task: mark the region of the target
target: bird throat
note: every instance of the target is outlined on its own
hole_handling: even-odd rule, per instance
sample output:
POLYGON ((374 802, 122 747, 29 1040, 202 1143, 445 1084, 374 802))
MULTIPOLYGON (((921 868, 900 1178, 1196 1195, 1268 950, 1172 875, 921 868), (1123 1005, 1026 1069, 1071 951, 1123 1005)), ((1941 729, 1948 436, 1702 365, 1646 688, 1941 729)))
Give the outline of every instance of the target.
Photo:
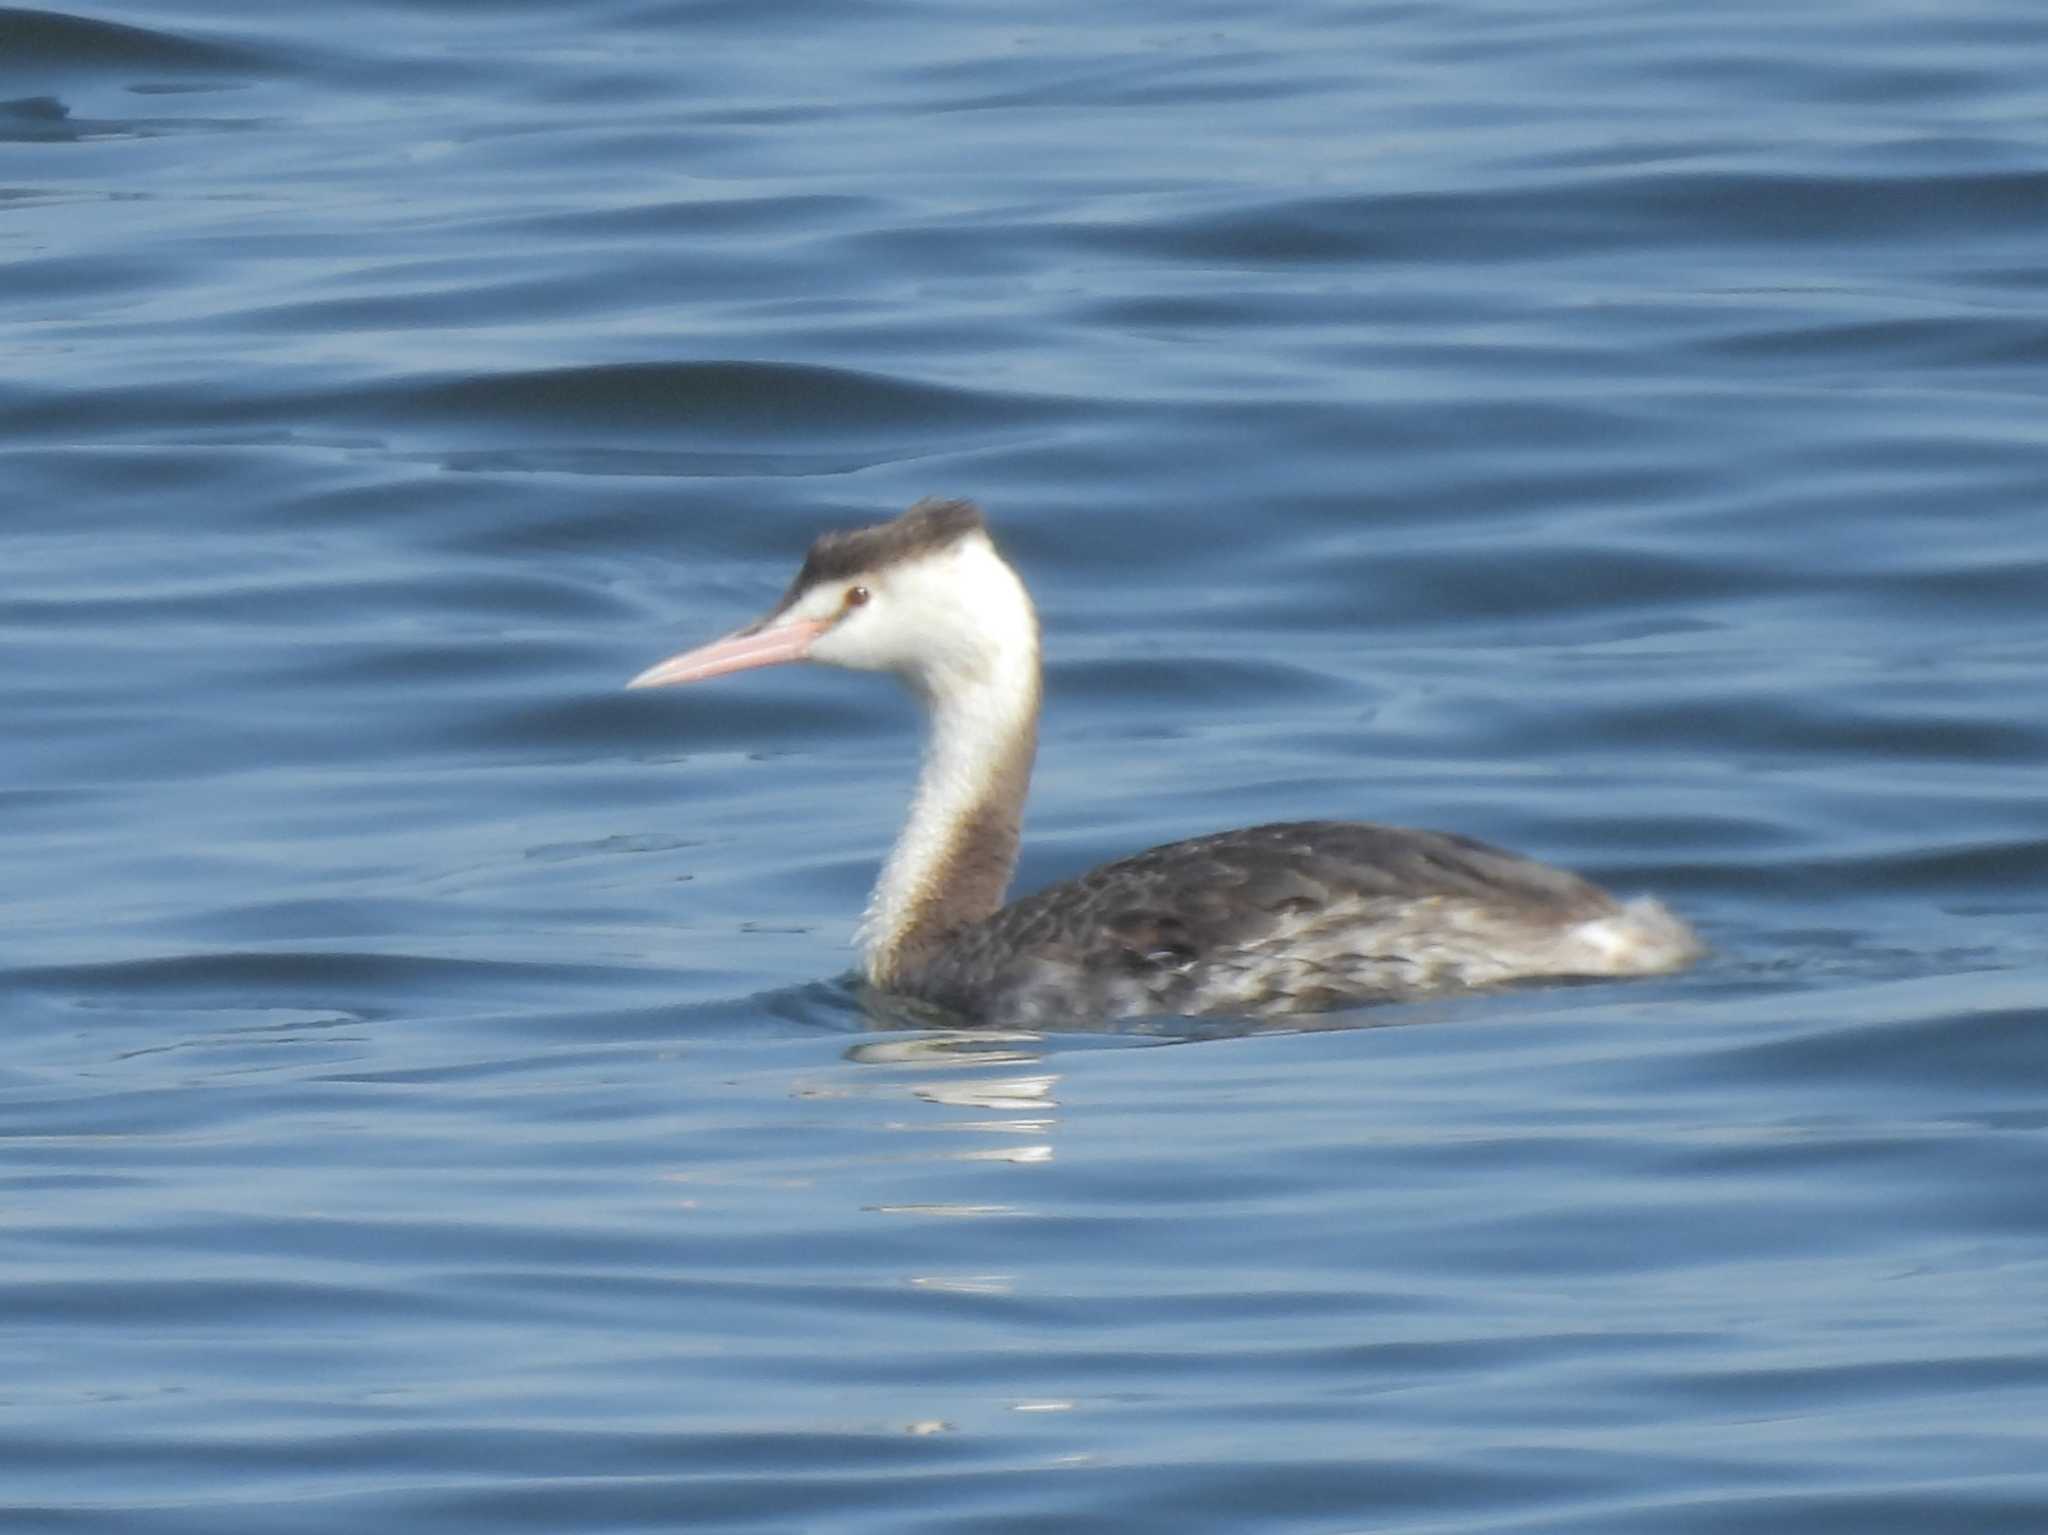
POLYGON ((913 974, 942 947, 949 933, 1000 910, 1015 867, 1036 742, 1041 683, 1035 647, 968 687, 929 698, 929 733, 909 816, 879 876, 860 929, 863 973, 872 984, 890 986, 913 974))

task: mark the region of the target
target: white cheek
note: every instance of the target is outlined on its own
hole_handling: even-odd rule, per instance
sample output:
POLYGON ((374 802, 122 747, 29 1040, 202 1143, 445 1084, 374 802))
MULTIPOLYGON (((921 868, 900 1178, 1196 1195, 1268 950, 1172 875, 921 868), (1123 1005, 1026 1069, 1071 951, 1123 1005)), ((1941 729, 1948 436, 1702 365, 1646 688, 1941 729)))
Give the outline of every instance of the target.
POLYGON ((895 669, 901 664, 889 625, 876 604, 845 614, 813 644, 811 659, 828 664, 860 669, 883 670, 895 669))
POLYGON ((843 620, 829 632, 819 638, 812 648, 811 659, 828 664, 847 667, 868 668, 876 665, 867 637, 855 631, 850 624, 843 620))
POLYGON ((817 639, 809 654, 814 661, 848 668, 896 672, 921 691, 947 691, 984 682, 1006 637, 1019 637, 1035 657, 1035 626, 1020 584, 984 541, 970 540, 955 547, 900 564, 867 580, 873 598, 863 607, 844 609, 844 586, 813 594, 795 609, 798 616, 836 619, 831 629, 817 639))
POLYGON ((813 591, 786 611, 790 619, 806 621, 821 621, 833 618, 840 610, 843 604, 843 594, 831 591, 813 591))

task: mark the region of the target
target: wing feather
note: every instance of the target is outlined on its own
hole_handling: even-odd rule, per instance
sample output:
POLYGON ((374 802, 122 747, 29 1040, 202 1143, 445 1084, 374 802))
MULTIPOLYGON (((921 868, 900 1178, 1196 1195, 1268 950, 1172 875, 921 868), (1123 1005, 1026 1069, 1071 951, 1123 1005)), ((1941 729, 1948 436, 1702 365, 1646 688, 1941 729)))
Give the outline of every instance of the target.
POLYGON ((1611 897, 1578 876, 1463 836, 1351 822, 1312 821, 1265 825, 1162 845, 1049 887, 953 934, 906 990, 987 1021, 1029 1026, 1147 1012, 1287 1012, 1400 997, 1448 985, 1485 983, 1518 975, 1574 972, 1513 960, 1514 948, 1539 949, 1562 931, 1621 910, 1611 897))

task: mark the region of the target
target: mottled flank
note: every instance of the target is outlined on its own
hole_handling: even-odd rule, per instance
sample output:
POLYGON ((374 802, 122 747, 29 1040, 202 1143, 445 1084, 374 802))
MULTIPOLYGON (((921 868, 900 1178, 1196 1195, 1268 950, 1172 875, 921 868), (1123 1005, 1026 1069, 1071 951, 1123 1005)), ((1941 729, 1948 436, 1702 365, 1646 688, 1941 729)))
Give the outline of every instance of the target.
POLYGON ((1276 1015, 1411 998, 1448 988, 1486 986, 1520 979, 1638 975, 1681 969, 1702 951, 1691 930, 1653 901, 1622 904, 1577 876, 1458 835, 1325 820, 1267 825, 1161 846, 1049 888, 955 931, 920 971, 897 978, 897 989, 991 1024, 1050 1028, 1103 1017, 1154 1014, 1276 1015))
POLYGON ((1616 912, 1581 924, 1566 935, 1574 961, 1570 974, 1623 976, 1662 973, 1684 968, 1703 953, 1703 945, 1688 925, 1653 898, 1640 897, 1625 903, 1616 912))

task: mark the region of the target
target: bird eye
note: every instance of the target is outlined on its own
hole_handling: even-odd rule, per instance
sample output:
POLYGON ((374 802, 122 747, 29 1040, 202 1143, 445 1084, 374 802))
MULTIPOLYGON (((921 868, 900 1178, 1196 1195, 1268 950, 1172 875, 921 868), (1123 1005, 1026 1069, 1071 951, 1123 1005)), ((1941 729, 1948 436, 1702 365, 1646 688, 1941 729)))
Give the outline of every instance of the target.
POLYGON ((863 585, 853 585, 845 592, 844 605, 848 608, 858 607, 866 604, 871 599, 871 594, 868 588, 863 585))

